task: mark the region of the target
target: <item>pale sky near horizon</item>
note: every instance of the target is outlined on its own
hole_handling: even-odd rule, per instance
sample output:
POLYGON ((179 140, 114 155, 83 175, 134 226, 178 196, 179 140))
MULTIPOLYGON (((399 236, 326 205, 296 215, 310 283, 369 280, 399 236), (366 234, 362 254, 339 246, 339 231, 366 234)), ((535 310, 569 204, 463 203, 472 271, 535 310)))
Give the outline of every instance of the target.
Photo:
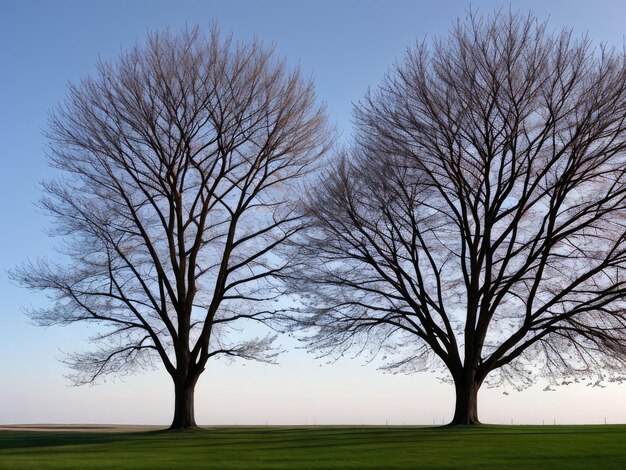
MULTIPOLYGON (((44 235, 49 222, 34 205, 40 195, 37 183, 52 174, 46 163, 44 131, 48 111, 65 97, 67 84, 93 72, 97 59, 115 59, 121 51, 145 39, 147 32, 169 27, 174 31, 198 24, 206 32, 214 22, 238 39, 247 40, 255 35, 264 42, 276 44, 277 52, 316 80, 318 97, 327 103, 329 117, 345 139, 351 133, 351 105, 362 97, 369 86, 376 86, 395 59, 417 40, 444 35, 458 16, 463 16, 471 3, 464 1, 228 1, 124 1, 92 2, 59 0, 55 1, 5 1, 0 4, 0 153, 1 164, 0 181, 0 423, 115 423, 168 424, 173 412, 173 389, 168 375, 162 369, 89 387, 71 387, 63 375, 69 372, 60 361, 64 353, 86 348, 90 330, 83 326, 42 329, 31 325, 19 308, 44 300, 10 283, 6 271, 22 261, 51 253, 55 242, 44 235)), ((438 424, 451 418, 454 402, 453 387, 439 382, 435 374, 393 375, 382 372, 362 358, 347 358, 330 365, 303 352, 292 340, 281 339, 285 351, 277 365, 218 361, 211 363, 200 380, 195 396, 198 424, 404 424, 438 424)), ((480 420, 495 423, 608 423, 626 422, 626 385, 598 388, 575 385, 543 393, 546 383, 538 380, 536 385, 520 393, 508 388, 483 389, 479 396, 480 420)), ((577 34, 588 33, 593 40, 622 48, 626 31, 626 6, 619 1, 505 1, 471 1, 477 11, 487 14, 500 7, 532 11, 556 30, 571 26, 577 34)))

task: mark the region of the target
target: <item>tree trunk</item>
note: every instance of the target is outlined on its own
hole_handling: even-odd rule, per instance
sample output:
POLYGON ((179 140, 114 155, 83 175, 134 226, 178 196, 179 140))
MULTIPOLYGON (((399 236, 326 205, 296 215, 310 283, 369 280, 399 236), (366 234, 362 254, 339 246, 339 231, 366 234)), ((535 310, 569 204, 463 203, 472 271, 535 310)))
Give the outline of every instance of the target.
POLYGON ((175 406, 174 417, 170 429, 181 429, 196 428, 194 404, 194 392, 197 379, 184 379, 186 380, 175 381, 175 406))
POLYGON ((477 401, 478 391, 481 385, 474 377, 465 375, 455 380, 456 400, 454 417, 449 425, 472 425, 481 424, 478 418, 477 401))

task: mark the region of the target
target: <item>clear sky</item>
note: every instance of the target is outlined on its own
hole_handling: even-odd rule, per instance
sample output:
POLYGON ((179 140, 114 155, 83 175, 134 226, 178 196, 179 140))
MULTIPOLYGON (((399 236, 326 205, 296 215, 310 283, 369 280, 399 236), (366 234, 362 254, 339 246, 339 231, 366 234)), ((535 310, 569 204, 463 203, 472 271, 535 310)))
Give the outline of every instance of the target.
MULTIPOLYGON (((44 234, 49 221, 34 207, 39 195, 38 182, 52 174, 45 160, 44 130, 49 109, 64 99, 67 83, 93 72, 97 58, 115 59, 120 51, 144 40, 147 32, 169 27, 174 31, 197 24, 207 31, 213 22, 239 39, 257 38, 277 45, 277 51, 316 79, 319 98, 327 103, 329 115, 345 139, 350 133, 352 103, 359 100, 369 86, 376 86, 390 65, 413 41, 445 34, 455 19, 463 15, 471 3, 463 1, 326 1, 115 1, 97 2, 56 0, 52 1, 0 1, 0 338, 0 423, 59 422, 168 423, 171 418, 173 390, 166 372, 159 370, 90 387, 69 387, 64 366, 58 361, 65 351, 82 350, 91 331, 82 326, 43 330, 29 324, 19 307, 44 301, 8 282, 6 271, 22 261, 51 253, 53 242, 44 234)), ((453 388, 437 381, 435 374, 388 375, 358 358, 329 365, 293 348, 295 344, 282 340, 286 351, 276 367, 243 362, 210 364, 199 383, 196 395, 197 421, 202 424, 288 423, 432 423, 450 419, 453 411, 453 388)), ((564 387, 552 392, 542 392, 543 382, 521 393, 505 388, 481 390, 478 408, 482 421, 500 423, 581 423, 626 422, 626 386, 588 387, 564 387)), ((512 1, 513 8, 531 9, 554 29, 571 26, 578 33, 620 47, 624 45, 626 5, 619 1, 512 1)), ((475 1, 471 5, 482 13, 509 6, 509 2, 475 1)))

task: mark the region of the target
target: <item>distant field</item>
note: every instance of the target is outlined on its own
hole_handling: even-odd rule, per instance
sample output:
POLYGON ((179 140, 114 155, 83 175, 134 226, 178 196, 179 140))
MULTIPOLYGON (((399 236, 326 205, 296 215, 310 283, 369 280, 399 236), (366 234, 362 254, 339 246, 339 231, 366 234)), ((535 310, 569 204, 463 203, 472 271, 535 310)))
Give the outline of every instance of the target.
POLYGON ((0 430, 0 469, 195 469, 454 469, 458 468, 479 469, 626 469, 626 425, 598 426, 485 426, 470 428, 395 427, 226 427, 174 433, 154 431, 130 432, 113 432, 108 428, 102 431, 92 428, 86 431, 56 429, 52 431, 0 430))

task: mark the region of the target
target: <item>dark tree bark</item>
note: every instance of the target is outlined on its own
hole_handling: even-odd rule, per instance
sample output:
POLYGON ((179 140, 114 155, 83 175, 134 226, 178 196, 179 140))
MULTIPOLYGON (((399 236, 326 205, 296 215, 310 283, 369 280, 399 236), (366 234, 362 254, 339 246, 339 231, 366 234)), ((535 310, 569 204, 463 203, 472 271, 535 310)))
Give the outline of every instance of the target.
POLYGON ((451 425, 471 425, 480 424, 478 416, 478 392, 481 384, 473 373, 464 372, 454 376, 455 396, 455 407, 451 425))
POLYGON ((53 297, 49 306, 29 313, 42 326, 88 321, 102 324, 95 351, 69 356, 75 383, 91 383, 102 375, 132 372, 161 364, 175 384, 175 410, 172 428, 195 427, 193 388, 209 359, 218 355, 273 362, 275 355, 272 330, 266 336, 242 341, 228 333, 254 320, 271 328, 282 311, 275 302, 284 292, 283 273, 293 262, 275 250, 302 228, 301 218, 292 211, 296 180, 307 172, 327 147, 329 137, 323 110, 316 105, 313 87, 260 44, 236 45, 215 30, 206 38, 196 29, 178 36, 168 33, 151 35, 147 44, 122 55, 118 63, 99 63, 97 75, 70 87, 68 100, 53 113, 48 134, 51 144, 50 161, 62 174, 59 180, 46 183, 42 205, 56 221, 54 234, 64 237, 62 265, 44 260, 18 268, 12 277, 27 287, 48 292, 53 297))
POLYGON ((180 429, 193 428, 197 427, 195 417, 194 399, 195 387, 199 376, 193 377, 184 376, 180 379, 175 381, 175 399, 174 416, 171 424, 170 429, 180 429))
POLYGON ((383 357, 387 369, 410 372, 435 368, 445 373, 457 392, 453 424, 478 424, 477 395, 480 385, 507 382, 520 389, 530 385, 539 374, 557 385, 577 380, 620 381, 626 376, 626 95, 626 55, 607 48, 594 49, 587 39, 574 40, 570 32, 552 35, 533 17, 510 13, 482 19, 471 14, 466 22, 459 22, 447 39, 437 41, 431 50, 424 43, 409 51, 404 61, 392 69, 385 81, 356 107, 356 131, 353 144, 339 155, 337 164, 312 185, 301 209, 309 224, 296 246, 301 259, 299 270, 292 273, 293 288, 301 293, 307 310, 296 318, 297 327, 311 328, 310 347, 338 357, 351 347, 383 357))

